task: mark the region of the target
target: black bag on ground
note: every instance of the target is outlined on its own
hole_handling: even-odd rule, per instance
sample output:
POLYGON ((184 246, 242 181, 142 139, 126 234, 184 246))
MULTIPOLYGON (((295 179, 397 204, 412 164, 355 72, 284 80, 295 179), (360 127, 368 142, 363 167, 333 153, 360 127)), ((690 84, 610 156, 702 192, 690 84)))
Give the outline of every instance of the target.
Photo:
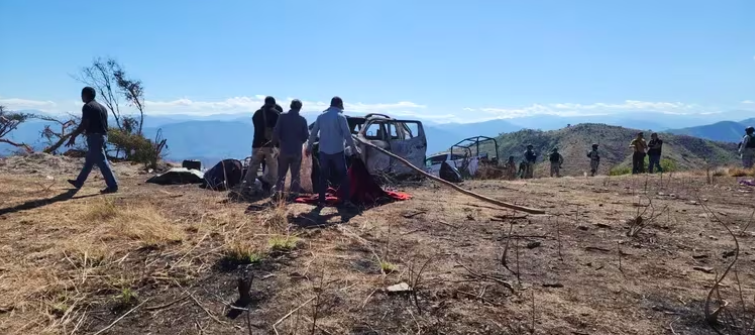
POLYGON ((241 161, 234 159, 225 159, 216 164, 216 165, 204 173, 204 181, 201 187, 217 190, 225 190, 230 189, 241 183, 243 176, 243 170, 241 161))
POLYGON ((201 172, 201 161, 197 160, 183 160, 182 165, 182 167, 187 169, 200 170, 201 172))

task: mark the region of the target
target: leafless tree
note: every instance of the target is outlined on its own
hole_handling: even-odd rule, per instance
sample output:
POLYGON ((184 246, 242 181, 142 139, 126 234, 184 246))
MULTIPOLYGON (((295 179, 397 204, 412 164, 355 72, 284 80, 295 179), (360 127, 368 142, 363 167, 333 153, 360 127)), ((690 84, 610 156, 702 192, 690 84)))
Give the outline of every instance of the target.
POLYGON ((100 99, 110 111, 116 122, 117 128, 122 129, 121 119, 120 100, 119 88, 114 73, 118 72, 122 72, 121 66, 112 58, 103 59, 101 58, 95 58, 90 66, 82 68, 80 75, 76 78, 85 84, 95 88, 100 99))
POLYGON ((76 116, 70 115, 67 117, 61 119, 48 116, 34 116, 34 118, 53 123, 53 125, 49 124, 41 131, 41 137, 47 141, 47 147, 43 151, 44 153, 53 154, 69 139, 78 122, 76 116), (60 130, 53 129, 53 126, 58 129, 60 130))
POLYGON ((122 130, 127 126, 132 130, 127 133, 133 133, 134 129, 141 136, 144 122, 144 87, 140 80, 129 78, 122 65, 112 58, 95 58, 90 66, 82 68, 80 75, 77 77, 80 81, 96 89, 101 100, 110 111, 116 122, 117 127, 122 130), (120 108, 122 99, 138 110, 139 114, 138 122, 136 118, 124 116, 120 108), (127 117, 130 121, 125 121, 127 117))
POLYGON ((33 148, 27 144, 15 142, 6 137, 13 131, 16 130, 19 125, 28 120, 32 114, 15 112, 10 111, 4 106, 0 106, 0 143, 5 143, 22 149, 29 153, 33 153, 33 148))
POLYGON ((119 65, 117 69, 113 73, 117 84, 122 93, 125 97, 126 101, 133 106, 139 111, 139 117, 137 133, 141 136, 144 122, 144 90, 141 80, 129 79, 119 65))

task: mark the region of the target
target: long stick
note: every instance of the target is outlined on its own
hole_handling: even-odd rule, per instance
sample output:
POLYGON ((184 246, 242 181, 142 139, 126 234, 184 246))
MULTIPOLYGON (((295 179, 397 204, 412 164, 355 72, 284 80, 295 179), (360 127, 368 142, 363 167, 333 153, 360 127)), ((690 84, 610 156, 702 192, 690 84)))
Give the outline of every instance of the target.
POLYGON ((528 213, 533 214, 545 214, 544 210, 519 206, 493 199, 464 189, 450 182, 434 176, 415 166, 405 159, 358 137, 355 137, 356 140, 363 144, 375 149, 380 152, 393 158, 396 159, 411 169, 435 181, 450 187, 459 192, 482 201, 497 205, 503 207, 528 213))

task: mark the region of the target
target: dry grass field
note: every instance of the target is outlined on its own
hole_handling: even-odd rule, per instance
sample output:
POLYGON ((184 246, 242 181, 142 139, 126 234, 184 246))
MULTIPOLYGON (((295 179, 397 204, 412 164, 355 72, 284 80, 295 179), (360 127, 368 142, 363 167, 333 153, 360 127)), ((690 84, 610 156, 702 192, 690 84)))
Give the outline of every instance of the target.
POLYGON ((465 182, 463 187, 500 200, 546 210, 547 215, 529 215, 495 207, 429 182, 400 188, 414 198, 350 214, 327 208, 317 220, 308 205, 242 201, 192 185, 160 186, 143 183, 149 177, 128 166, 117 166, 123 191, 114 195, 97 195, 102 182, 96 170, 85 188, 75 194, 67 193, 65 179, 76 174, 77 163, 63 159, 51 167, 50 157, 10 158, 0 163, 0 334, 566 334, 570 335, 627 334, 715 334, 705 322, 704 305, 715 280, 738 256, 738 260, 712 297, 710 309, 715 311, 724 299, 728 305, 717 317, 725 334, 746 334, 755 319, 755 225, 751 226, 754 200, 752 187, 739 185, 727 172, 642 176, 545 179, 509 182, 492 180, 465 182), (250 300, 243 308, 231 307, 239 297, 239 279, 252 278, 250 300), (406 292, 394 292, 387 287, 402 283, 406 292))

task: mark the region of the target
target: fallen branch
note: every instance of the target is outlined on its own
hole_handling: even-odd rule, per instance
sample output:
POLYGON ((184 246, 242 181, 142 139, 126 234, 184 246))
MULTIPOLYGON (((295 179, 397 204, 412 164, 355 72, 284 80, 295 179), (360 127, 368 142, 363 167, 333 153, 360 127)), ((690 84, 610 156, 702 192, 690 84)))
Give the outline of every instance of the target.
POLYGON ((140 304, 136 306, 127 312, 125 313, 120 317, 115 320, 110 324, 104 328, 97 332, 92 335, 98 335, 103 333, 107 331, 112 328, 112 327, 123 319, 130 314, 150 300, 149 298, 148 298, 140 304))
POLYGON ((311 302, 315 300, 316 297, 312 297, 300 305, 289 312, 278 320, 273 324, 273 329, 276 334, 279 334, 276 328, 277 325, 284 321, 293 314, 311 302))
POLYGON ((450 182, 434 176, 415 166, 405 159, 371 143, 358 137, 354 138, 361 143, 395 159, 402 163, 406 166, 430 179, 447 186, 461 193, 479 200, 493 204, 498 206, 516 210, 532 214, 545 214, 544 210, 519 206, 511 204, 487 197, 464 189, 450 182))

